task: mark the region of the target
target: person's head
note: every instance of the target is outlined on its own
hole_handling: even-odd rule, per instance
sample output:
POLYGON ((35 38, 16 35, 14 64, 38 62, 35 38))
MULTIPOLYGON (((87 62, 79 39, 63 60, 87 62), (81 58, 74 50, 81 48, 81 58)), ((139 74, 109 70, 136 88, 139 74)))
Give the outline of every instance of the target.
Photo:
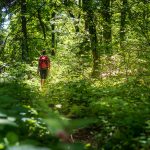
POLYGON ((46 50, 42 50, 42 55, 46 55, 46 50))

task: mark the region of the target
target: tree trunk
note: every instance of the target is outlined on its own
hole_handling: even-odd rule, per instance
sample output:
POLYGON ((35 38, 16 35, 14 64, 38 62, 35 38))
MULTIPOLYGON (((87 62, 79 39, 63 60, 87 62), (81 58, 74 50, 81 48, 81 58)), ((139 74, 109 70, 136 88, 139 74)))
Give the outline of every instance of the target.
POLYGON ((40 10, 36 11, 38 12, 38 17, 40 24, 41 27, 43 32, 44 40, 46 39, 46 33, 44 24, 42 20, 41 13, 41 11, 40 10))
POLYGON ((22 48, 22 59, 23 61, 27 61, 28 59, 28 45, 27 38, 28 40, 27 33, 27 23, 25 15, 26 11, 26 0, 21 0, 21 16, 22 30, 23 35, 22 40, 22 46, 21 44, 22 48))
MULTIPOLYGON (((54 55, 55 55, 55 51, 56 41, 55 28, 55 23, 52 23, 51 26, 52 31, 51 34, 51 46, 52 50, 51 48, 51 54, 54 55)), ((52 15, 52 19, 56 20, 55 19, 55 12, 53 12, 52 15)))
POLYGON ((105 54, 111 55, 112 53, 112 40, 111 25, 111 14, 110 10, 111 4, 111 0, 102 0, 102 6, 103 10, 102 8, 103 25, 103 41, 105 54))
POLYGON ((126 22, 127 8, 127 0, 122 0, 122 7, 121 12, 120 25, 120 48, 123 49, 123 42, 125 39, 125 30, 126 22))
POLYGON ((99 58, 98 47, 97 49, 98 42, 96 28, 96 21, 94 13, 91 7, 93 0, 88 1, 88 2, 85 0, 83 0, 83 9, 86 13, 85 22, 85 30, 89 31, 90 39, 90 43, 92 52, 93 60, 92 75, 94 77, 98 77, 99 75, 99 58))
POLYGON ((150 14, 149 7, 148 8, 149 1, 148 0, 144 0, 145 9, 143 11, 143 27, 142 31, 144 36, 147 41, 148 45, 150 45, 150 41, 149 30, 149 18, 150 14))
POLYGON ((89 24, 89 29, 90 39, 92 52, 93 60, 92 76, 94 77, 98 77, 99 75, 99 56, 97 47, 98 43, 96 30, 96 26, 94 18, 94 14, 89 12, 89 15, 88 13, 90 23, 89 24))
POLYGON ((82 0, 78 0, 78 4, 81 8, 82 6, 82 0))

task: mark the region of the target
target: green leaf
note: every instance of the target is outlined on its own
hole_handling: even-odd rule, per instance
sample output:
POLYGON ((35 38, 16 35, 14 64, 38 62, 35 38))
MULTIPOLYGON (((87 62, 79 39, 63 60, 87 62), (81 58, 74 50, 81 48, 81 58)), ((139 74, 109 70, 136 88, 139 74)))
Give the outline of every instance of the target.
POLYGON ((6 119, 4 118, 0 118, 0 125, 9 125, 16 126, 18 125, 14 122, 15 120, 15 118, 11 117, 7 117, 6 119))
POLYGON ((8 132, 6 136, 8 141, 10 145, 12 145, 18 142, 18 136, 13 132, 8 132))
POLYGON ((0 143, 0 150, 4 149, 5 148, 4 144, 0 143))
POLYGON ((54 134, 61 130, 61 131, 64 130, 65 126, 68 124, 66 120, 64 120, 57 118, 49 118, 51 119, 46 119, 45 121, 48 127, 49 131, 53 134, 54 134))
POLYGON ((96 122, 98 120, 91 118, 84 118, 86 119, 81 119, 73 120, 71 121, 71 125, 70 125, 72 129, 81 128, 87 127, 88 126, 96 122))
MULTIPOLYGON (((4 114, 0 112, 0 123, 1 127, 3 125, 8 125, 17 126, 17 124, 13 121, 17 120, 13 117, 10 117, 5 114, 4 114)), ((0 127, 0 129, 1 129, 1 128, 0 127)), ((2 127, 2 129, 3 129, 3 128, 2 127)))
POLYGON ((33 146, 29 145, 22 145, 20 146, 16 146, 8 147, 7 150, 52 150, 50 148, 38 147, 33 146))

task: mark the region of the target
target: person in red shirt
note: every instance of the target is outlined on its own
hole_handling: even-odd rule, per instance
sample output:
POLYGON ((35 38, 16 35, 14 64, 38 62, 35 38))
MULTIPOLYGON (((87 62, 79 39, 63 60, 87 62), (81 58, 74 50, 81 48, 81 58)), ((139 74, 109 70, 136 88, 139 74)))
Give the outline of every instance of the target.
POLYGON ((38 68, 37 73, 40 74, 41 82, 41 90, 43 88, 45 81, 50 71, 50 60, 48 56, 46 54, 46 50, 42 50, 42 54, 39 58, 38 63, 38 68))

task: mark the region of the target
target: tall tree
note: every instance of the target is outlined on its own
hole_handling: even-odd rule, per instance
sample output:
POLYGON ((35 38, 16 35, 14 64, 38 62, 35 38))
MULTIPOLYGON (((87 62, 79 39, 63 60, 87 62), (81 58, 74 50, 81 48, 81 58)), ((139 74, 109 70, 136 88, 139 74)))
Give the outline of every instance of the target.
POLYGON ((127 6, 128 2, 127 0, 122 0, 121 12, 120 23, 120 46, 121 50, 123 47, 122 43, 125 39, 125 35, 126 31, 125 33, 126 23, 126 19, 127 15, 128 5, 127 6))
MULTIPOLYGON (((51 25, 51 30, 52 28, 51 35, 51 46, 53 51, 55 48, 56 40, 55 27, 55 12, 53 10, 52 15, 52 19, 54 20, 52 24, 51 25)), ((52 51, 52 53, 53 53, 53 52, 52 51)))
POLYGON ((22 48, 22 59, 23 61, 27 61, 28 57, 28 43, 27 28, 27 23, 26 16, 25 16, 27 12, 26 0, 21 0, 21 17, 22 31, 23 35, 22 40, 22 46, 21 44, 22 48))
POLYGON ((101 13, 102 11, 103 25, 103 37, 104 49, 106 54, 112 54, 112 38, 111 23, 111 0, 102 0, 102 9, 101 13))
POLYGON ((86 1, 88 0, 84 0, 82 1, 83 3, 83 9, 86 13, 85 22, 85 30, 88 30, 90 37, 90 43, 92 52, 93 60, 92 75, 93 77, 97 77, 99 74, 99 59, 98 44, 97 34, 96 27, 96 17, 94 13, 93 6, 94 1, 92 0, 86 1))

